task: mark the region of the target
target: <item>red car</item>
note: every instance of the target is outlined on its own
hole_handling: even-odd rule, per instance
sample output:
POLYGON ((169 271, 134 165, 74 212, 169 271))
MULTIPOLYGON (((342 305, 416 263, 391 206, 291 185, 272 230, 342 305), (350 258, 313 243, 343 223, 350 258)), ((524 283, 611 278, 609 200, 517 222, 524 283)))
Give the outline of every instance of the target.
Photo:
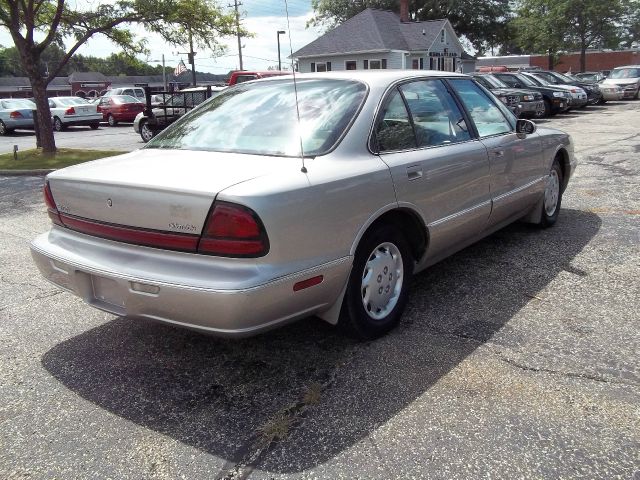
POLYGON ((119 122, 132 122, 139 113, 144 110, 145 105, 133 96, 127 95, 113 95, 115 96, 102 97, 98 103, 97 110, 103 114, 103 120, 107 121, 110 126, 115 126, 119 122))

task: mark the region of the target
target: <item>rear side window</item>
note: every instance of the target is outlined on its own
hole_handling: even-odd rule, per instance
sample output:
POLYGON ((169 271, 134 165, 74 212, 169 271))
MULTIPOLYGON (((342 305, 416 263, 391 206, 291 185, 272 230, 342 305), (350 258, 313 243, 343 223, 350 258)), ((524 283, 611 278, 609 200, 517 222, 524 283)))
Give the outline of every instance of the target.
POLYGON ((463 102, 476 127, 481 138, 496 135, 509 133, 513 130, 513 126, 504 114, 502 109, 488 97, 486 93, 477 85, 471 80, 464 79, 458 80, 451 80, 451 83, 463 102))
POLYGON ((414 131, 407 111, 403 100, 397 88, 392 93, 384 110, 376 129, 376 135, 379 151, 383 152, 388 151, 395 151, 416 148, 416 141, 414 131))

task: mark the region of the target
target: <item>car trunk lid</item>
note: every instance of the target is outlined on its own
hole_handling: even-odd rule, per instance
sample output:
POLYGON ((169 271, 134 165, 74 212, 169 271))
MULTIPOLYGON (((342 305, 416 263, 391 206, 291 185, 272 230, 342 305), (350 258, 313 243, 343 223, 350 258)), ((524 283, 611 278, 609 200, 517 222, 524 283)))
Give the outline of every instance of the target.
POLYGON ((213 201, 219 192, 231 186, 275 171, 292 164, 290 158, 268 157, 228 153, 177 150, 144 149, 127 154, 66 168, 50 174, 48 179, 54 201, 61 214, 105 223, 158 231, 200 235, 213 201))

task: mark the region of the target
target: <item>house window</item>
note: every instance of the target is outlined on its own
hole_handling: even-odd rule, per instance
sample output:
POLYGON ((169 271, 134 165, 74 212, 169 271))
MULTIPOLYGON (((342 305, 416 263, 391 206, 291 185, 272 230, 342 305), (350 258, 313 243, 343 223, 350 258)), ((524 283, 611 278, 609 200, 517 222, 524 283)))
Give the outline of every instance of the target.
POLYGON ((387 69, 387 61, 386 59, 382 59, 382 69, 387 69))
POLYGON ((366 60, 363 60, 364 69, 369 69, 369 61, 365 59, 366 60))
POLYGON ((369 60, 369 69, 382 69, 382 61, 380 60, 369 60))
POLYGON ((445 43, 446 41, 446 33, 444 29, 441 31, 440 38, 441 43, 445 43))
POLYGON ((346 61, 345 64, 345 70, 356 70, 357 68, 357 61, 346 61))
POLYGON ((424 58, 421 57, 419 60, 419 69, 422 70, 424 69, 424 58))

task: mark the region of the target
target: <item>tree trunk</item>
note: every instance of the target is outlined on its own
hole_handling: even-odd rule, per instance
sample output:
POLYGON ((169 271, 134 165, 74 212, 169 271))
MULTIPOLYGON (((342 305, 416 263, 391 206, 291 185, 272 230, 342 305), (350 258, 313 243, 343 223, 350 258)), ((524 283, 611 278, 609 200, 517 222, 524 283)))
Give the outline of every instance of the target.
POLYGON ((554 56, 551 48, 549 48, 548 51, 548 70, 553 70, 554 68, 554 56))
POLYGON ((580 60, 580 71, 585 73, 586 69, 586 45, 585 47, 584 44, 581 47, 580 60))
POLYGON ((30 78, 34 99, 37 109, 37 119, 39 126, 39 142, 43 152, 52 153, 56 151, 56 147, 51 118, 51 113, 48 101, 44 79, 38 78, 30 78))

